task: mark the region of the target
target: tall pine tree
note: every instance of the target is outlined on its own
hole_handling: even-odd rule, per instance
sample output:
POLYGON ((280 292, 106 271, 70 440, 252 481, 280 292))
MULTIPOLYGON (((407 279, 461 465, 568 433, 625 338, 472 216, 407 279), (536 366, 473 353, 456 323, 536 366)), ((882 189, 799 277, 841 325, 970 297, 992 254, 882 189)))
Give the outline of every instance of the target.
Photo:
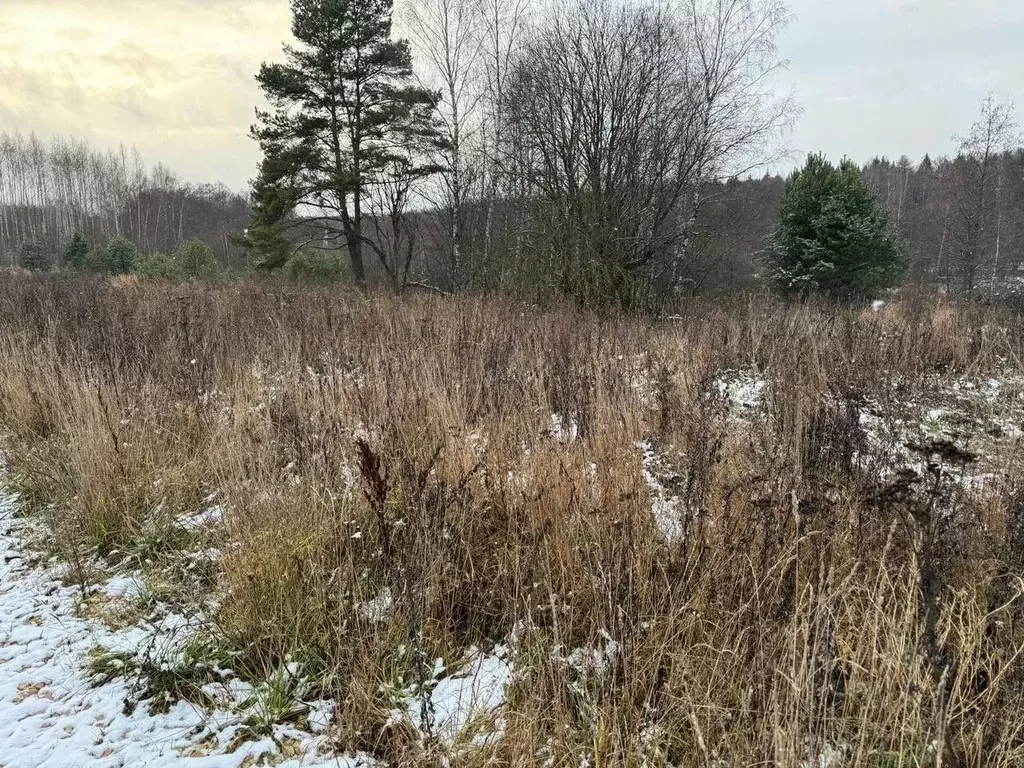
POLYGON ((284 46, 285 64, 263 64, 257 79, 273 110, 257 113, 258 123, 251 131, 264 153, 253 194, 254 214, 248 234, 249 244, 261 253, 263 266, 280 267, 294 251, 286 231, 301 227, 309 241, 346 247, 355 281, 365 283, 364 246, 368 241, 363 227, 368 196, 397 163, 407 164, 410 150, 423 149, 422 162, 406 169, 414 175, 431 173, 433 166, 426 159, 426 150, 441 142, 436 119, 437 94, 413 85, 412 55, 407 41, 392 39, 392 0, 292 0, 292 31, 298 46, 284 46))

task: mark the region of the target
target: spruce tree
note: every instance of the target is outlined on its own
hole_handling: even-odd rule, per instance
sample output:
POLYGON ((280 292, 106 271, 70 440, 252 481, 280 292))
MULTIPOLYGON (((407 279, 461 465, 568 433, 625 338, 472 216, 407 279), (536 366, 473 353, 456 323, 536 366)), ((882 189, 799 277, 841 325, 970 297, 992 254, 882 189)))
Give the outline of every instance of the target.
POLYGON ((49 264, 44 247, 38 243, 32 242, 26 242, 22 244, 19 254, 19 264, 23 269, 30 270, 42 271, 49 268, 49 264))
POLYGON ((68 268, 75 270, 80 270, 84 267, 89 251, 89 245, 84 236, 80 233, 76 232, 69 243, 62 255, 62 262, 68 268))
POLYGON ((857 166, 846 159, 837 168, 820 155, 810 155, 804 168, 790 176, 779 210, 779 224, 770 237, 766 253, 769 278, 784 295, 819 293, 838 299, 865 298, 899 283, 907 268, 902 240, 883 206, 870 193, 857 166))
POLYGON ((109 243, 105 252, 105 270, 113 274, 127 274, 131 272, 138 252, 135 245, 129 240, 120 236, 109 243))
MULTIPOLYGON (((264 154, 253 189, 253 217, 247 236, 248 244, 260 252, 263 266, 279 267, 293 252, 286 235, 287 229, 304 226, 306 239, 346 246, 354 280, 365 283, 363 219, 369 193, 394 163, 408 156, 410 148, 427 149, 441 144, 436 115, 437 94, 413 85, 412 55, 407 41, 392 39, 392 0, 292 0, 292 31, 298 45, 284 47, 285 63, 264 64, 256 78, 272 109, 267 112, 257 111, 258 124, 251 131, 264 154)), ((428 174, 433 167, 425 161, 411 171, 428 174)))
POLYGON ((174 258, 178 263, 181 271, 187 278, 199 278, 212 276, 218 271, 220 266, 212 249, 199 239, 192 239, 181 246, 174 254, 174 258))

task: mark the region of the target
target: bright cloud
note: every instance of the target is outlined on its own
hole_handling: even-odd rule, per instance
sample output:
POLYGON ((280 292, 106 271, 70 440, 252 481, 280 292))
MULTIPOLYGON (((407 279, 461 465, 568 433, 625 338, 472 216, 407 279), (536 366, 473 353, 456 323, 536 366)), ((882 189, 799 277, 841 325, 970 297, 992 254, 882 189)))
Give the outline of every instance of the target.
MULTIPOLYGON (((258 152, 247 135, 260 96, 253 77, 261 61, 278 59, 289 30, 289 0, 0 0, 0 127, 51 135, 62 132, 84 137, 101 146, 136 145, 149 162, 165 162, 188 180, 221 180, 240 189, 254 173, 258 152)), ((950 151, 952 134, 967 131, 982 97, 991 89, 1000 99, 1024 102, 1024 3, 1020 0, 790 0, 796 20, 780 40, 781 53, 792 65, 778 85, 793 92, 804 109, 790 140, 796 155, 813 150, 865 160, 876 154, 922 156, 950 151)))

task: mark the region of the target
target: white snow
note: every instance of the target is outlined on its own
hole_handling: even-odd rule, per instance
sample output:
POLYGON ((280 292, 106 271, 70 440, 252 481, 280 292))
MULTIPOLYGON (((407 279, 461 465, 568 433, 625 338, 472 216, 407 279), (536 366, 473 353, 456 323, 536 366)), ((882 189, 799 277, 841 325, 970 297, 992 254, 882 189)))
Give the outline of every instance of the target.
POLYGON ((186 517, 179 521, 179 525, 186 530, 200 530, 204 528, 213 527, 223 524, 226 516, 226 510, 221 506, 212 506, 196 514, 186 517))
POLYGON ((655 522, 664 540, 669 544, 677 543, 684 536, 687 511, 683 500, 666 488, 658 477, 658 473, 663 460, 650 442, 645 441, 635 444, 642 454, 642 472, 644 480, 651 493, 651 511, 655 522))
MULTIPOLYGON (((423 720, 424 710, 422 697, 413 689, 406 691, 399 710, 392 712, 392 719, 406 719, 422 734, 432 736, 450 747, 476 719, 493 715, 505 702, 506 687, 512 682, 513 670, 508 647, 500 646, 488 654, 476 649, 471 651, 469 660, 457 671, 446 677, 444 660, 435 661, 434 678, 425 710, 427 722, 423 720)), ((501 735, 492 727, 487 727, 473 743, 488 742, 501 735)))
POLYGON ((745 371, 723 371, 716 379, 714 383, 719 395, 727 402, 730 407, 739 411, 737 416, 742 417, 744 412, 755 411, 761 407, 768 384, 767 379, 755 373, 745 371))
POLYGON ((391 615, 394 602, 391 589, 385 586, 376 597, 371 600, 358 605, 359 612, 367 619, 372 622, 381 622, 387 620, 391 615))
MULTIPOLYGON (((326 746, 326 737, 303 733, 289 726, 273 726, 273 737, 243 744, 228 754, 243 719, 235 710, 205 712, 190 703, 178 702, 165 714, 150 714, 145 702, 127 711, 123 703, 132 697, 131 682, 121 678, 94 688, 87 666, 97 648, 151 652, 157 636, 182 637, 189 631, 190 620, 171 613, 154 626, 111 630, 100 622, 78 616, 79 590, 61 584, 50 570, 34 569, 23 555, 28 524, 16 516, 17 500, 4 495, 0 499, 0 764, 5 768, 175 768, 186 765, 201 768, 239 768, 243 762, 280 753, 275 740, 296 744, 304 758, 278 763, 286 768, 311 765, 357 766, 366 763, 360 759, 341 759, 320 753, 326 746)), ((312 704, 311 729, 324 732, 332 711, 327 701, 312 704)), ((219 686, 218 699, 232 700, 252 689, 235 680, 232 685, 219 686)), ((130 595, 135 579, 111 579, 104 590, 109 594, 130 595)), ((177 643, 169 640, 165 648, 172 654, 177 643)))
POLYGON ((881 480, 892 480, 900 470, 911 470, 922 478, 941 468, 942 481, 974 494, 999 490, 999 477, 1004 476, 1007 462, 1017 451, 1024 433, 1024 385, 1016 374, 1008 374, 1002 379, 992 378, 982 379, 929 377, 920 382, 907 382, 898 375, 891 375, 892 395, 883 401, 868 400, 858 417, 866 441, 865 450, 856 455, 861 466, 873 470, 881 480), (937 453, 928 454, 928 447, 935 443, 952 445, 975 456, 975 460, 966 462, 936 460, 937 453))
POLYGON ((144 591, 144 582, 140 576, 135 576, 125 577, 119 576, 110 579, 101 589, 107 597, 114 598, 132 599, 140 596, 144 591))
POLYGON ((560 414, 555 413, 551 415, 551 425, 547 433, 554 439, 560 442, 566 443, 575 442, 579 436, 579 425, 575 418, 571 417, 566 417, 560 414))

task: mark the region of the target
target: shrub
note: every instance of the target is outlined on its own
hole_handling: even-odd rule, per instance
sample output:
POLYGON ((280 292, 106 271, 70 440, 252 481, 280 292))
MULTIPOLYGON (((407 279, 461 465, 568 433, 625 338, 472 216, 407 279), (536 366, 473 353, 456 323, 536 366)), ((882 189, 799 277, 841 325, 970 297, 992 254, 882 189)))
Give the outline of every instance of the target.
POLYGON ((95 246, 89 250, 84 260, 83 265, 84 270, 91 273, 104 274, 110 272, 107 249, 99 246, 95 246))
POLYGON ((89 244, 82 234, 76 232, 62 254, 62 262, 65 267, 75 270, 80 270, 85 266, 86 260, 89 254, 89 244))
POLYGON ((119 237, 109 243, 106 249, 105 256, 105 271, 115 274, 127 274, 131 272, 135 259, 139 256, 135 244, 123 237, 119 237))
POLYGON ((181 263, 171 254, 157 252, 139 255, 134 261, 132 272, 142 277, 175 280, 181 279, 184 275, 181 263))
POLYGON ((174 258, 182 275, 192 278, 210 277, 220 270, 220 265, 211 248, 202 241, 197 239, 192 239, 183 245, 175 251, 174 258))
POLYGON ((860 171, 852 162, 844 160, 837 169, 821 155, 810 155, 804 168, 791 175, 780 208, 780 224, 770 237, 767 256, 770 277, 778 290, 785 294, 821 293, 836 298, 863 298, 897 285, 907 268, 903 244, 885 209, 871 194, 864 182, 860 171))
POLYGON ((289 259, 286 265, 287 274, 294 280, 314 282, 329 282, 337 280, 343 277, 345 273, 345 265, 337 253, 318 250, 304 249, 289 259))
POLYGON ((47 270, 49 267, 49 261, 45 250, 43 246, 34 242, 26 242, 22 244, 19 255, 19 264, 23 269, 34 270, 47 270))

